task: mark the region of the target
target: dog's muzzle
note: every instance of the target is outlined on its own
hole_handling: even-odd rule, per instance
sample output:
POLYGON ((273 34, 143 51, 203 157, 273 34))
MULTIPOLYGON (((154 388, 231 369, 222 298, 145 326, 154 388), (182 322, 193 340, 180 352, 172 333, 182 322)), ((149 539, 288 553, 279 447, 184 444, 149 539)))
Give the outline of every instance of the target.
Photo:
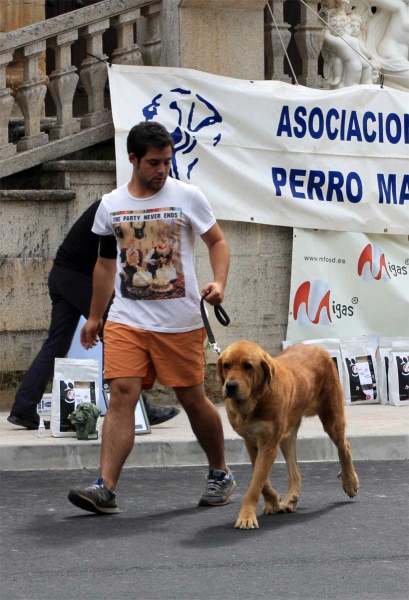
POLYGON ((231 398, 237 398, 239 386, 239 383, 235 381, 229 381, 225 383, 225 396, 231 398))

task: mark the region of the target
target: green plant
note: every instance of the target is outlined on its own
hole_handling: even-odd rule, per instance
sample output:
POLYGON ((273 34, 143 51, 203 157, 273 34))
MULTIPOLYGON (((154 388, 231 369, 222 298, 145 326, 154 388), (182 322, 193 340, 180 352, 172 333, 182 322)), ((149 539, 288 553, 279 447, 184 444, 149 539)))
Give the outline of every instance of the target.
POLYGON ((25 375, 26 371, 13 370, 9 371, 0 371, 0 390, 11 390, 15 389, 19 386, 25 375))

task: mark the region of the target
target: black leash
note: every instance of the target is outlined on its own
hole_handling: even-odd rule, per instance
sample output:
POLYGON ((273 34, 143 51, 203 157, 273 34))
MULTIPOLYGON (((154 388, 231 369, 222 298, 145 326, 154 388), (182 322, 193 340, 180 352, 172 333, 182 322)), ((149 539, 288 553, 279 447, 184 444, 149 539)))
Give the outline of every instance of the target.
MULTIPOLYGON (((213 352, 220 355, 220 349, 217 344, 209 323, 204 305, 204 297, 202 297, 200 303, 200 309, 202 318, 209 342, 213 348, 213 352)), ((230 320, 227 314, 220 303, 214 306, 215 315, 220 324, 224 326, 229 326, 230 320)))

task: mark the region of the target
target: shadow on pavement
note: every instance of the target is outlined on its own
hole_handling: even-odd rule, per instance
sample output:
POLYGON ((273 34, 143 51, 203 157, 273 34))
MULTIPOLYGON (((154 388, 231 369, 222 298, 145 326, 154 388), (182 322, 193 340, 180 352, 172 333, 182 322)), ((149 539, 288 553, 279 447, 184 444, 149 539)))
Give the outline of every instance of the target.
MULTIPOLYGON (((227 512, 228 521, 220 521, 220 508, 207 508, 195 507, 170 510, 148 514, 144 513, 136 517, 131 516, 128 511, 118 515, 98 515, 90 513, 82 513, 78 515, 61 518, 54 514, 35 515, 33 521, 25 527, 19 528, 16 533, 35 538, 38 545, 48 547, 59 547, 63 538, 65 546, 76 545, 82 540, 92 539, 94 543, 111 538, 126 538, 142 536, 152 533, 159 533, 163 534, 176 528, 183 533, 192 534, 190 539, 182 539, 178 542, 184 547, 219 547, 239 543, 248 532, 235 529, 234 525, 240 505, 236 503, 221 508, 227 512), (195 531, 195 518, 202 519, 199 514, 205 511, 210 514, 217 510, 219 523, 195 531)), ((294 514, 260 515, 259 520, 260 529, 256 530, 258 536, 283 528, 315 520, 336 509, 355 503, 348 501, 334 503, 322 509, 308 512, 302 508, 294 514)))
POLYGON ((354 504, 349 501, 340 501, 331 504, 325 508, 319 510, 306 512, 306 509, 298 509, 296 513, 288 514, 267 515, 257 514, 259 525, 259 529, 249 530, 241 530, 233 528, 235 521, 220 525, 204 528, 196 533, 193 539, 180 542, 182 546, 195 547, 219 547, 225 545, 229 545, 233 542, 237 543, 243 536, 257 533, 257 537, 285 527, 289 527, 312 521, 329 513, 335 509, 354 504), (222 531, 223 535, 219 535, 222 531))

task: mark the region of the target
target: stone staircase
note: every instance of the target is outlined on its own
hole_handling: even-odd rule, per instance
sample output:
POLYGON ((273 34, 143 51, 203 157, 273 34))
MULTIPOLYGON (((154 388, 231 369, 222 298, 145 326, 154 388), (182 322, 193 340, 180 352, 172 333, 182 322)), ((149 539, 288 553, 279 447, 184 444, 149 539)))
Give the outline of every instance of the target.
POLYGON ((159 20, 162 2, 157 0, 107 0, 0 36, 0 179, 40 164, 97 144, 113 137, 114 131, 111 112, 105 105, 104 91, 107 83, 107 60, 120 64, 155 65, 160 62, 160 45, 159 20), (6 68, 14 60, 22 60, 24 70, 23 82, 18 86, 16 99, 6 84, 6 68), (88 98, 88 112, 79 118, 73 116, 73 98, 80 79, 88 98), (82 37, 86 40, 87 57, 81 64, 78 76, 76 67, 72 65, 71 50, 72 43, 82 37), (109 27, 116 28, 117 46, 110 58, 104 53, 102 36, 109 27), (53 49, 56 69, 45 76, 39 70, 39 60, 46 49, 53 49), (43 118, 44 101, 48 86, 55 105, 56 119, 43 118), (23 119, 11 119, 14 101, 22 112, 23 119), (138 34, 139 45, 135 43, 135 30, 138 34))

